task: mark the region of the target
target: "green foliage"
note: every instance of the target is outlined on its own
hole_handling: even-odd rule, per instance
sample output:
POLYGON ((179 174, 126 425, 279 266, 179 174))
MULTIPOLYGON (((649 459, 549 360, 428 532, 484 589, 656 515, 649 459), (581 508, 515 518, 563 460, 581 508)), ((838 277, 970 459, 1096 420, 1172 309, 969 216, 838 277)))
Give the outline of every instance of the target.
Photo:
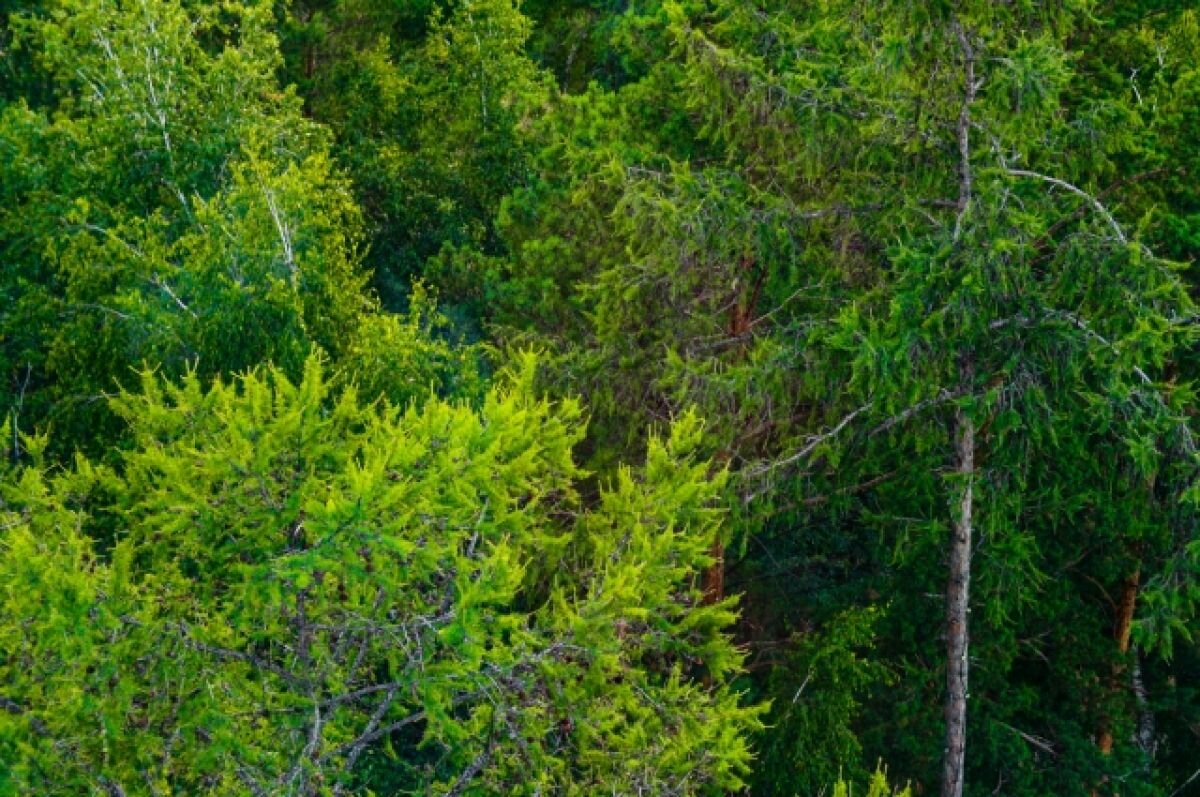
MULTIPOLYGON (((773 710, 766 720, 770 733, 764 738, 763 757, 772 761, 803 761, 805 765, 785 772, 762 769, 756 773, 755 793, 783 795, 819 793, 824 785, 846 774, 854 780, 865 779, 869 773, 863 766, 863 751, 854 729, 861 723, 864 699, 872 687, 895 683, 885 667, 871 657, 878 611, 854 609, 832 618, 821 632, 799 635, 785 659, 772 671, 769 684, 773 710)), ((874 795, 876 787, 873 780, 870 793, 874 795)))
MULTIPOLYGON (((536 179, 512 192, 498 217, 508 256, 459 250, 437 262, 489 309, 502 341, 549 346, 549 385, 588 396, 594 410, 587 464, 603 472, 639 446, 655 424, 695 407, 707 420, 704 449, 730 465, 734 527, 749 562, 771 561, 788 543, 771 534, 851 535, 870 554, 853 581, 892 598, 880 621, 881 657, 902 675, 895 690, 875 690, 861 712, 903 720, 840 720, 838 731, 796 724, 793 738, 767 734, 763 770, 774 786, 798 749, 827 750, 863 733, 868 751, 901 763, 904 775, 931 782, 940 758, 941 678, 907 677, 940 660, 936 595, 947 579, 939 564, 961 480, 947 476, 954 409, 973 419, 983 462, 974 490, 981 544, 975 560, 974 655, 982 664, 972 687, 983 735, 970 762, 976 789, 999 778, 1029 793, 1080 787, 1128 765, 1095 755, 1093 736, 1113 711, 1129 718, 1139 709, 1093 685, 1124 665, 1102 602, 1132 571, 1147 574, 1140 650, 1160 650, 1193 623, 1190 490, 1196 467, 1188 416, 1195 311, 1180 266, 1153 253, 1148 217, 1181 205, 1139 194, 1149 148, 1160 158, 1190 163, 1186 145, 1145 142, 1169 96, 1187 95, 1183 64, 1160 57, 1159 103, 1099 81, 1079 45, 1119 48, 1145 21, 1106 26, 1084 3, 1044 8, 830 3, 760 9, 743 3, 636 5, 608 19, 612 28, 639 32, 610 45, 640 66, 562 98, 530 131, 540 145, 536 179), (1049 774, 1014 726, 1050 739, 1061 764, 1049 774), (1062 686, 1016 699, 1011 686, 1040 680, 1062 686), (1089 653, 1057 661, 1046 653, 1075 645, 1089 653)), ((832 576, 795 609, 783 602, 759 612, 777 629, 831 622, 831 614, 808 610, 849 589, 832 576)), ((1182 12, 1177 33, 1154 22, 1146 41, 1190 52, 1190 14, 1182 12)), ((826 696, 832 705, 856 705, 863 682, 848 679, 826 696)), ((772 677, 801 681, 785 658, 772 662, 772 677)), ((831 779, 827 771, 804 783, 810 790, 831 779)))
MULTIPOLYGON (((911 797, 911 789, 906 787, 902 790, 894 789, 889 785, 885 771, 881 768, 877 768, 875 772, 866 782, 865 797, 911 797)), ((855 790, 852 784, 840 779, 835 785, 833 793, 834 797, 854 797, 855 790)))
POLYGON ((346 350, 340 372, 344 380, 356 385, 360 394, 367 398, 383 397, 394 405, 403 406, 412 401, 421 401, 432 395, 477 401, 482 396, 486 384, 483 374, 485 358, 478 345, 468 345, 455 338, 449 321, 437 308, 431 296, 419 282, 410 293, 408 311, 403 314, 379 313, 363 318, 346 350))
POLYGON ((1173 794, 1194 773, 1200 585, 1195 427, 1200 148, 1200 19, 1192 2, 928 3, 471 0, 0 0, 0 481, 0 793, 716 793, 745 787, 754 794, 890 792, 877 760, 917 791, 933 791, 943 759, 946 606, 947 554, 964 495, 973 500, 966 794, 1173 794))
MULTIPOLYGON (((471 0, 461 3, 400 3, 389 5, 339 0, 316 7, 296 2, 288 15, 285 49, 289 54, 287 74, 299 84, 310 112, 336 133, 338 158, 352 178, 374 243, 366 258, 386 307, 402 308, 410 283, 426 276, 437 288, 436 273, 425 271, 424 262, 446 246, 470 246, 493 252, 498 244, 493 226, 501 198, 524 180, 530 147, 520 130, 547 97, 547 84, 523 51, 532 27, 512 0, 471 0)), ((476 315, 479 308, 460 302, 476 315)))
POLYGON ((729 683, 742 658, 722 631, 733 619, 730 604, 702 605, 694 581, 721 515, 712 505, 721 481, 706 478, 707 464, 691 457, 699 421, 683 419, 667 440, 652 442, 644 467, 625 471, 592 512, 579 508, 571 449, 581 435, 578 404, 541 401, 530 392, 535 361, 530 357, 485 398, 479 411, 437 400, 404 411, 363 406, 352 389, 333 395, 319 359, 310 358, 296 384, 276 368, 205 388, 194 374, 177 385, 145 373, 140 392, 121 394, 113 408, 131 427, 132 446, 117 468, 98 467, 80 457, 68 472, 23 469, 6 480, 0 558, 0 632, 5 711, 0 717, 0 746, 5 763, 0 793, 66 794, 119 788, 124 794, 401 792, 576 793, 666 788, 688 794, 737 787, 749 769, 746 732, 757 728, 760 709, 743 707, 729 683), (118 529, 106 556, 95 552, 96 524, 113 517, 118 529))
POLYGON ((6 193, 0 221, 6 261, 0 294, 8 297, 0 320, 6 405, 24 404, 23 424, 54 423, 59 446, 95 449, 111 441, 118 428, 103 398, 130 381, 132 371, 146 361, 178 375, 191 363, 203 375, 246 368, 268 359, 295 374, 314 345, 338 357, 370 301, 362 292, 364 277, 358 266, 362 224, 344 181, 331 169, 324 132, 302 118, 296 96, 278 87, 274 74, 279 65, 268 7, 255 3, 196 7, 164 2, 94 4, 65 1, 48 5, 43 16, 14 18, 11 25, 56 85, 56 105, 44 113, 16 103, 0 111, 0 182, 6 193))

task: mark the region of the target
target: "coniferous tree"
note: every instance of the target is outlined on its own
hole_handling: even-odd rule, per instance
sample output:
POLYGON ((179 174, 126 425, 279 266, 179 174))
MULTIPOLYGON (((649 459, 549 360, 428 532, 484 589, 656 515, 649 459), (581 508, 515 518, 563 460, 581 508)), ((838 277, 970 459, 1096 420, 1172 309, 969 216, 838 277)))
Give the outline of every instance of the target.
POLYGON ((204 793, 720 791, 746 780, 753 794, 801 795, 862 783, 887 794, 878 760, 918 791, 951 794, 1182 794, 1195 785, 1200 544, 1196 540, 1194 261, 1200 236, 1196 138, 1200 25, 1192 2, 1050 4, 544 0, 0 1, 0 412, 5 418, 0 540, 0 792, 204 793), (745 672, 722 635, 736 594, 745 672), (395 617, 370 603, 380 589, 395 599, 395 617), (538 391, 524 363, 538 350, 538 391))
POLYGON ((115 469, 78 459, 70 470, 19 469, 4 481, 0 589, 2 794, 75 794, 85 790, 127 794, 572 793, 668 791, 692 795, 739 787, 751 761, 746 739, 761 710, 743 706, 730 681, 742 658, 723 631, 732 618, 731 605, 701 605, 695 577, 721 516, 712 503, 721 485, 693 455, 700 422, 688 417, 650 446, 643 467, 622 471, 590 512, 579 509, 571 448, 581 433, 578 404, 541 401, 532 394, 533 360, 487 395, 479 412, 436 400, 406 411, 362 405, 353 389, 334 395, 319 360, 309 358, 297 384, 277 369, 204 388, 194 374, 175 386, 146 373, 141 390, 115 399, 115 411, 132 425, 133 446, 115 469))

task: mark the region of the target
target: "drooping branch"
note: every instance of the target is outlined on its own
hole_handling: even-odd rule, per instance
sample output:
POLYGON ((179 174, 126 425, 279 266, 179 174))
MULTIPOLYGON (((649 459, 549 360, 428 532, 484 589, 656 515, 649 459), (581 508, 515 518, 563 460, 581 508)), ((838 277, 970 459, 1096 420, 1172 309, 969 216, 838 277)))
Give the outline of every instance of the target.
POLYGON ((1125 244, 1128 240, 1118 222, 1097 198, 1066 181, 1061 179, 1029 170, 1008 167, 1006 171, 1010 175, 1040 180, 1068 191, 1086 200, 1109 225, 1114 231, 1115 236, 1120 243, 1125 244))
POLYGON ((1080 218, 1085 214, 1088 207, 1095 207, 1095 203, 1099 202, 1120 189, 1127 186, 1156 178, 1168 174, 1186 175, 1186 170, 1182 168, 1176 168, 1160 167, 1135 174, 1131 176, 1116 180, 1093 197, 1085 197, 1085 202, 1070 214, 1060 219, 1048 228, 1033 245, 1034 250, 1039 249, 1055 236, 1064 226, 1080 218))
MULTIPOLYGON (((875 402, 867 402, 849 413, 825 431, 809 437, 805 444, 797 451, 783 459, 765 463, 742 474, 744 479, 755 479, 808 458, 824 443, 837 437, 858 417, 873 408, 875 402)), ((874 426, 867 433, 869 437, 873 437, 909 420, 924 411, 958 399, 971 393, 969 388, 961 386, 954 389, 942 389, 934 396, 920 401, 898 412, 874 426)), ((765 492, 764 488, 745 495, 742 500, 747 505, 765 492)), ((807 505, 817 504, 827 500, 828 496, 803 502, 807 505)), ((870 486, 879 482, 872 480, 866 483, 870 486)))
POLYGON ((1011 731, 1023 740, 1032 746, 1054 757, 1058 757, 1059 753, 1048 740, 1023 731, 1007 723, 999 722, 1001 726, 1011 731))
POLYGON ((744 474, 749 478, 753 478, 792 464, 808 457, 823 443, 837 436, 857 417, 871 408, 872 403, 868 402, 847 414, 835 425, 824 432, 811 436, 803 447, 788 457, 765 464, 744 474))
POLYGON ((868 436, 874 437, 906 421, 927 409, 950 402, 967 395, 970 390, 962 385, 952 390, 943 388, 936 395, 918 402, 894 415, 882 422, 869 431, 868 436))

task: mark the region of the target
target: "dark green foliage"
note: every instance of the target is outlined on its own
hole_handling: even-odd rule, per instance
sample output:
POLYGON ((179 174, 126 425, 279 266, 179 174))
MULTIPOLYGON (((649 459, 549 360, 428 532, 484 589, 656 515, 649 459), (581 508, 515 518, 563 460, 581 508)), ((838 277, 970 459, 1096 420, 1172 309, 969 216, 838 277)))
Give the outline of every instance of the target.
MULTIPOLYGON (((425 261, 447 246, 469 246, 493 253, 498 245, 493 223, 502 197, 524 180, 530 146, 521 131, 546 98, 546 82, 522 50, 533 28, 511 0, 473 0, 463 3, 373 3, 360 0, 338 0, 317 9, 298 2, 288 13, 284 37, 288 79, 297 83, 309 114, 335 131, 335 155, 353 179, 371 238, 367 261, 386 307, 402 308, 409 282, 425 275, 425 261)), ((446 293, 452 303, 462 304, 454 294, 446 293)))
POLYGON ((965 705, 965 794, 1172 795, 1196 788, 1200 464, 1195 440, 1200 232, 1200 16, 1191 2, 915 3, 550 0, 95 0, 0 1, 0 410, 5 414, 0 659, 13 688, 0 694, 0 790, 196 793, 713 793, 745 783, 752 794, 888 793, 890 781, 958 797, 948 750, 965 705), (358 665, 346 665, 356 634, 394 622, 371 603, 380 589, 394 600, 409 642, 371 638, 358 665), (338 702, 311 750, 314 705, 403 679, 404 688, 338 702), (402 724, 350 753, 353 740, 386 722, 402 724))

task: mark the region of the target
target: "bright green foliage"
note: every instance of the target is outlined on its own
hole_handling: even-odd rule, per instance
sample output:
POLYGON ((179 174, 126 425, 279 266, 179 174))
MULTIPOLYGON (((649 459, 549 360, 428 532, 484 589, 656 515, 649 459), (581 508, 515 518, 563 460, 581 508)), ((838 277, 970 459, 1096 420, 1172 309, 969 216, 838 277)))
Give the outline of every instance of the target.
POLYGON ((376 313, 363 318, 346 350, 340 373, 342 379, 355 385, 361 395, 369 398, 382 397, 398 407, 436 395, 478 400, 487 386, 482 374, 484 358, 478 346, 454 341, 449 321, 436 306, 431 296, 419 282, 408 297, 408 311, 404 314, 376 313))
POLYGON ((702 605, 694 581, 721 516, 712 505, 721 483, 690 455, 701 427, 693 417, 680 421, 666 440, 652 442, 643 468, 624 471, 591 512, 579 507, 571 448, 581 435, 578 404, 534 397, 532 357, 487 395, 479 412, 437 400, 403 411, 362 406, 352 389, 332 396, 319 359, 309 358, 299 383, 272 369, 205 389, 195 375, 176 385, 146 374, 139 393, 122 393, 113 406, 131 426, 132 448, 114 470, 81 459, 66 473, 22 469, 6 482, 0 556, 0 646, 2 794, 72 794, 119 789, 123 794, 558 793, 665 791, 690 795, 738 787, 751 763, 745 733, 758 727, 759 709, 741 707, 728 682, 742 659, 723 632, 733 617, 728 604, 702 605))
MULTIPOLYGON (((888 784, 886 773, 881 769, 877 769, 867 783, 865 793, 857 789, 860 795, 865 794, 865 797, 911 797, 911 789, 895 790, 888 784)), ((836 784, 833 791, 834 797, 855 797, 856 790, 852 784, 839 780, 836 784)))

